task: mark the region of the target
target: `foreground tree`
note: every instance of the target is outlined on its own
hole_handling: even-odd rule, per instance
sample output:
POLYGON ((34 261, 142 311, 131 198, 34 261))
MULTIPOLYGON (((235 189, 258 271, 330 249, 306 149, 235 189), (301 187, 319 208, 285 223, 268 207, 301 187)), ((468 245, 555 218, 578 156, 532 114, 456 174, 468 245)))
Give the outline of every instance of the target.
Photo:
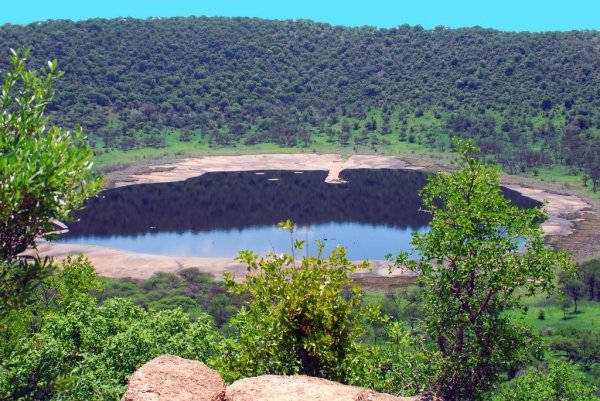
MULTIPOLYGON (((366 264, 356 265, 347 260, 344 248, 336 247, 327 258, 322 257, 323 245, 319 244, 317 257, 307 256, 297 261, 293 251, 300 251, 304 241, 294 241, 292 254, 271 254, 265 260, 251 251, 242 251, 237 259, 248 266, 249 274, 243 283, 236 282, 231 274, 225 275, 225 283, 229 290, 235 294, 249 296, 247 304, 233 320, 233 326, 238 330, 238 336, 230 345, 232 351, 226 360, 229 379, 264 374, 304 374, 344 382, 352 381, 355 372, 364 368, 358 339, 365 333, 364 319, 372 320, 378 317, 378 308, 361 305, 362 297, 360 286, 352 281, 351 274, 366 264)), ((294 225, 289 221, 280 223, 280 227, 293 231, 294 225)))
POLYGON ((55 79, 63 74, 57 70, 57 61, 48 62, 48 67, 38 72, 26 70, 26 59, 28 52, 11 51, 10 70, 4 74, 0 94, 0 316, 24 303, 34 288, 51 271, 51 264, 46 261, 26 259, 18 255, 35 246, 36 239, 49 235, 56 230, 56 223, 70 220, 74 211, 81 207, 85 199, 95 194, 100 189, 101 179, 92 174, 92 150, 84 143, 85 138, 80 129, 72 133, 50 125, 44 114, 46 106, 53 96, 53 87, 55 79))
POLYGON ((511 204, 501 193, 498 169, 481 163, 472 155, 479 150, 470 142, 459 143, 459 170, 451 174, 439 173, 432 176, 422 192, 424 209, 432 215, 431 230, 426 234, 414 233, 412 245, 420 254, 420 260, 410 260, 405 252, 397 258, 396 263, 419 274, 419 282, 424 285, 424 322, 427 333, 437 345, 442 357, 442 366, 434 388, 444 400, 479 400, 497 381, 500 373, 525 360, 536 344, 531 334, 502 313, 506 308, 520 308, 520 296, 553 289, 556 268, 572 269, 565 254, 548 249, 543 242, 540 224, 546 217, 541 208, 521 209, 511 204))
POLYGON ((4 75, 0 97, 0 400, 112 400, 120 398, 125 388, 127 376, 151 358, 167 353, 206 361, 216 354, 220 338, 214 331, 212 319, 204 313, 197 313, 193 320, 180 309, 156 312, 149 312, 127 300, 107 299, 101 306, 90 293, 100 287, 93 266, 83 258, 66 258, 58 267, 51 261, 21 256, 22 252, 34 247, 37 238, 51 234, 57 221, 68 221, 86 198, 98 192, 101 181, 91 173, 91 152, 81 132, 70 133, 49 125, 43 111, 51 98, 54 79, 60 75, 54 61, 39 73, 25 70, 26 53, 12 52, 10 71, 4 75))

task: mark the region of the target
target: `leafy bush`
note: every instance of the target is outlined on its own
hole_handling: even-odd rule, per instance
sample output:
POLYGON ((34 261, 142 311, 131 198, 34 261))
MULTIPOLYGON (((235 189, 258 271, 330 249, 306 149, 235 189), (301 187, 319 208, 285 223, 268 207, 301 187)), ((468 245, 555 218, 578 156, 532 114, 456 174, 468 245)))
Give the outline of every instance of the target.
POLYGON ((56 221, 66 222, 72 218, 73 212, 81 208, 85 199, 95 194, 100 188, 101 178, 92 175, 92 150, 84 143, 85 137, 80 129, 72 133, 50 125, 44 114, 48 102, 52 99, 54 80, 63 74, 58 71, 56 60, 48 62, 48 67, 37 72, 26 70, 26 59, 29 53, 11 50, 10 67, 2 78, 0 97, 0 205, 0 317, 29 301, 29 297, 41 280, 51 274, 52 265, 48 260, 19 256, 27 250, 35 247, 35 241, 41 236, 51 236, 56 229, 56 221))
POLYGON ((56 275, 49 278, 39 287, 37 304, 28 310, 22 309, 17 316, 11 316, 12 322, 22 323, 11 329, 4 325, 3 338, 12 338, 11 347, 3 347, 0 357, 0 399, 23 400, 95 400, 118 399, 124 391, 127 377, 148 360, 163 354, 174 354, 183 357, 208 362, 217 352, 221 340, 214 330, 212 318, 205 314, 198 315, 194 322, 180 309, 155 312, 148 312, 128 300, 120 299, 107 299, 101 307, 95 298, 87 293, 96 286, 95 272, 90 263, 80 258, 66 261, 56 275))
POLYGON ((550 347, 552 350, 560 352, 572 361, 580 364, 585 368, 589 370, 594 364, 600 364, 600 331, 583 330, 575 328, 565 328, 558 331, 555 336, 551 338, 550 347))
POLYGON ((407 396, 420 394, 432 388, 435 383, 435 378, 439 376, 441 364, 440 354, 429 345, 425 343, 415 332, 405 329, 401 323, 396 321, 386 321, 386 342, 381 346, 368 348, 369 355, 365 356, 369 368, 362 372, 360 376, 354 376, 353 384, 371 388, 381 392, 407 396))
MULTIPOLYGON (((366 332, 362 319, 377 319, 378 308, 361 306, 361 289, 349 276, 358 269, 367 266, 353 264, 347 260, 344 248, 334 248, 328 259, 322 258, 323 244, 318 243, 319 250, 316 257, 305 256, 300 260, 289 254, 270 254, 265 260, 251 251, 241 251, 237 259, 247 265, 250 273, 242 283, 236 282, 230 273, 224 278, 230 292, 240 295, 249 294, 249 300, 232 322, 237 331, 237 338, 229 342, 230 352, 224 360, 229 378, 266 374, 294 374, 299 373, 347 382, 353 369, 359 369, 366 363, 361 354, 358 339, 366 332)), ((279 225, 293 232, 293 224, 289 221, 279 225)), ((302 249, 303 241, 295 241, 293 252, 302 249)))
POLYGON ((539 313, 538 314, 538 319, 541 320, 545 320, 545 313, 543 309, 540 309, 539 313))
POLYGON ((494 401, 547 401, 551 400, 570 401, 598 401, 600 398, 595 396, 593 387, 586 385, 584 377, 581 373, 576 370, 575 365, 562 361, 555 361, 550 363, 547 370, 533 369, 511 381, 510 385, 498 395, 493 398, 494 401))
POLYGON ((241 301, 238 297, 227 294, 222 282, 215 281, 210 275, 201 272, 195 267, 181 270, 178 274, 161 272, 157 273, 149 279, 145 280, 103 278, 103 289, 95 293, 101 302, 107 299, 115 297, 121 297, 129 299, 136 304, 148 309, 158 310, 171 309, 180 307, 194 317, 197 311, 201 314, 208 312, 215 320, 219 328, 225 325, 238 311, 241 301))

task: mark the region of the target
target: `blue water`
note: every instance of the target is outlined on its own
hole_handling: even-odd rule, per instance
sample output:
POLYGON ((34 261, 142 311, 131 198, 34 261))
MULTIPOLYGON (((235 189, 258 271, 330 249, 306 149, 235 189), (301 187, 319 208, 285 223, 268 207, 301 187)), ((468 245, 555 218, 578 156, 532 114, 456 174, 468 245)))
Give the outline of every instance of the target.
MULTIPOLYGON (((241 250, 252 250, 260 254, 291 252, 290 232, 275 227, 282 220, 291 219, 297 226, 293 239, 305 241, 306 247, 302 254, 314 255, 317 249, 315 242, 320 239, 326 245, 325 255, 336 246, 344 246, 351 260, 381 260, 387 255, 410 250, 411 233, 429 231, 430 216, 420 211, 421 199, 417 193, 426 183, 426 175, 420 171, 382 170, 345 170, 341 176, 348 184, 336 185, 323 183, 328 172, 320 171, 299 174, 289 171, 210 173, 181 182, 130 186, 104 191, 100 196, 89 201, 86 208, 77 216, 79 221, 69 225, 70 232, 58 238, 60 242, 101 246, 141 253, 178 256, 233 257, 241 250)), ((531 201, 513 192, 505 191, 512 201, 525 207, 532 207, 531 201)))
MULTIPOLYGON (((249 227, 241 229, 219 230, 200 232, 187 231, 182 233, 174 232, 151 232, 134 236, 86 236, 69 239, 68 243, 87 244, 122 249, 134 252, 182 256, 227 257, 233 257, 241 250, 252 250, 262 255, 272 252, 291 252, 291 237, 289 232, 272 226, 266 227, 249 227)), ((355 223, 328 223, 297 227, 293 235, 296 240, 304 240, 306 245, 301 254, 309 254, 314 256, 317 250, 316 241, 320 239, 325 245, 325 255, 336 246, 347 247, 347 256, 352 260, 373 259, 371 260, 383 259, 386 254, 401 251, 409 251, 412 229, 401 229, 379 225, 370 225, 355 223)), ((425 232, 429 227, 423 227, 415 231, 425 232)))

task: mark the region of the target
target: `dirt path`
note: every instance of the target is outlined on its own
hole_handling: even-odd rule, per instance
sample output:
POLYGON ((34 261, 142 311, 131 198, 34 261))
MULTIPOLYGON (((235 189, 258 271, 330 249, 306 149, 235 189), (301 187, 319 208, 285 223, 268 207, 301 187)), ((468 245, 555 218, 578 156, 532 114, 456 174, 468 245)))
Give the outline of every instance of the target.
MULTIPOLYGON (((433 166, 414 166, 394 156, 354 155, 344 161, 340 155, 330 154, 276 154, 272 155, 216 156, 183 159, 178 161, 147 166, 143 171, 108 173, 107 184, 110 188, 136 184, 180 181, 209 172, 270 170, 329 171, 326 182, 334 184, 343 182, 339 175, 343 170, 364 168, 421 169, 431 170, 433 166)), ((158 271, 174 272, 189 267, 195 267, 220 279, 225 271, 231 271, 238 279, 246 275, 246 268, 231 258, 175 257, 136 253, 94 246, 44 243, 39 246, 40 255, 61 258, 70 253, 84 253, 94 264, 100 275, 114 277, 148 278, 158 271)), ((600 219, 597 213, 599 205, 588 202, 574 195, 554 193, 548 190, 536 189, 512 181, 506 186, 536 200, 547 202, 546 209, 551 218, 542 225, 549 242, 572 252, 577 260, 582 260, 600 251, 600 219)), ((361 272, 357 275, 366 280, 376 280, 388 277, 388 264, 384 261, 373 261, 373 270, 361 272)), ((402 274, 396 270, 393 276, 400 280, 402 274)))

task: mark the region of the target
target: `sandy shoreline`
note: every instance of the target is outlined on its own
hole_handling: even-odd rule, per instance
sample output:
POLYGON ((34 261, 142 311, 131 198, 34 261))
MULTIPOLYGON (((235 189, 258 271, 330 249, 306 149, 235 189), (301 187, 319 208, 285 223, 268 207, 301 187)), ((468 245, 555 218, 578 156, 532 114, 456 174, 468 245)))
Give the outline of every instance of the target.
MULTIPOLYGON (((274 154, 270 155, 216 156, 183 159, 170 163, 164 163, 150 166, 142 173, 127 174, 117 173, 108 175, 107 180, 111 188, 137 184, 181 181, 210 172, 271 170, 328 171, 326 182, 333 184, 344 182, 339 176, 342 170, 363 168, 374 169, 380 168, 397 169, 420 169, 394 156, 354 155, 345 160, 340 155, 332 154, 274 154)), ((246 268, 231 258, 176 257, 137 253, 89 245, 55 244, 43 243, 38 247, 41 256, 51 256, 60 259, 70 254, 84 253, 92 262, 101 276, 124 278, 148 278, 158 271, 173 272, 190 267, 195 267, 220 279, 225 271, 229 271, 239 278, 245 277, 246 268)), ((575 224, 585 220, 587 214, 592 213, 590 204, 577 196, 557 194, 542 190, 516 185, 504 185, 531 198, 547 203, 545 207, 550 218, 542 227, 547 236, 568 236, 574 234, 575 224)), ((375 278, 390 277, 388 273, 388 263, 384 261, 372 261, 372 271, 362 271, 357 276, 375 278)), ((392 276, 401 276, 402 272, 394 271, 392 276)))
POLYGON ((503 186, 532 199, 542 202, 547 202, 544 207, 549 219, 541 225, 545 235, 550 236, 567 236, 573 234, 576 222, 583 221, 585 214, 591 213, 591 205, 577 196, 556 194, 540 189, 531 188, 515 185, 503 184, 503 186))
POLYGON ((332 154, 265 154, 263 155, 211 156, 192 158, 185 158, 173 163, 166 163, 149 166, 147 171, 139 174, 130 174, 109 181, 111 187, 119 187, 136 184, 174 182, 181 181, 210 172, 223 172, 269 170, 328 171, 329 173, 324 182, 335 183, 340 182, 339 174, 342 170, 367 168, 372 169, 382 168, 401 169, 421 169, 417 167, 413 167, 401 159, 391 156, 353 155, 344 161, 340 155, 332 154))

